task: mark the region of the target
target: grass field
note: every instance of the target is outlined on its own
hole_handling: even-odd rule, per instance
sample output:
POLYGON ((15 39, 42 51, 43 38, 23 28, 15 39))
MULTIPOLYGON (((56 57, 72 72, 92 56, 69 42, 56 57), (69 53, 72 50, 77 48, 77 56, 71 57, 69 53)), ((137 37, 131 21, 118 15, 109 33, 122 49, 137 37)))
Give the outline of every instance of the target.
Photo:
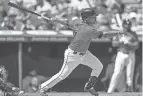
MULTIPOLYGON (((89 93, 83 92, 70 92, 66 93, 68 92, 65 93, 61 92, 63 93, 57 92, 53 93, 49 93, 48 96, 94 96, 89 93)), ((142 93, 125 93, 127 92, 123 93, 115 93, 109 94, 101 92, 101 94, 99 91, 99 96, 142 96, 142 93)), ((32 95, 32 94, 28 96, 36 96, 34 94, 32 95)))

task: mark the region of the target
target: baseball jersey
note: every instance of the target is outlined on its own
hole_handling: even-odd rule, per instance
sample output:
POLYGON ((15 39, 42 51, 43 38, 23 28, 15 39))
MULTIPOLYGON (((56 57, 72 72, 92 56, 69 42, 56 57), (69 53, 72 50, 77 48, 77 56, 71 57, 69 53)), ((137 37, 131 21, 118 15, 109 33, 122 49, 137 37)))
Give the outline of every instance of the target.
POLYGON ((75 51, 78 52, 86 52, 88 49, 90 45, 92 38, 96 38, 95 39, 99 37, 100 33, 96 31, 96 27, 98 27, 94 25, 92 26, 91 26, 83 22, 82 21, 81 19, 77 19, 75 20, 71 20, 69 23, 69 25, 73 27, 75 30, 72 31, 74 31, 73 33, 73 37, 74 35, 73 39, 70 44, 69 47, 70 48, 75 51))
POLYGON ((136 45, 132 45, 132 43, 138 43, 138 38, 135 32, 129 31, 131 32, 128 32, 124 35, 120 37, 119 38, 119 42, 121 43, 118 49, 118 51, 123 51, 124 53, 128 53, 134 51, 138 48, 138 44, 136 45))

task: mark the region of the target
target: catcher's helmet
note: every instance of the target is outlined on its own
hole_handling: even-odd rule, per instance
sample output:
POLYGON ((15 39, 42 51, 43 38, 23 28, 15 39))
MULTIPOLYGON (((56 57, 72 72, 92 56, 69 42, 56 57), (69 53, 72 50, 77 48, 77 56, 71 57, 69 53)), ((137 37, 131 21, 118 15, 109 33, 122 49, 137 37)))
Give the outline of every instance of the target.
POLYGON ((94 15, 98 16, 97 12, 92 8, 84 8, 86 9, 82 9, 81 12, 81 18, 84 20, 91 16, 95 16, 94 15))

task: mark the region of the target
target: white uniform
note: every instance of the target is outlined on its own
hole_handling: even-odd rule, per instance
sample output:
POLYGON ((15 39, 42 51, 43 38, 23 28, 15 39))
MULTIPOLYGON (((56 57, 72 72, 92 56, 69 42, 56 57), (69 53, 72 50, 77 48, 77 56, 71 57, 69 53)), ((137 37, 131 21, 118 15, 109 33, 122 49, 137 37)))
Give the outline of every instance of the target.
POLYGON ((118 40, 119 47, 118 49, 117 56, 115 61, 115 65, 114 72, 112 76, 110 84, 108 89, 108 93, 110 93, 114 91, 118 82, 118 78, 119 79, 124 67, 126 67, 126 82, 128 86, 132 86, 133 76, 134 72, 135 60, 135 50, 137 49, 138 45, 138 40, 136 34, 134 32, 130 32, 120 37, 116 38, 116 40, 118 40))
POLYGON ((47 87, 47 89, 51 88, 52 87, 58 83, 62 80, 69 76, 72 71, 80 64, 87 66, 92 69, 91 76, 96 76, 98 77, 102 70, 103 66, 102 64, 97 57, 96 57, 89 51, 87 51, 85 55, 82 55, 84 56, 78 54, 77 52, 77 54, 73 54, 74 51, 72 49, 68 48, 65 52, 64 57, 64 62, 62 67, 60 71, 50 79, 42 84, 41 87, 42 88, 47 87))

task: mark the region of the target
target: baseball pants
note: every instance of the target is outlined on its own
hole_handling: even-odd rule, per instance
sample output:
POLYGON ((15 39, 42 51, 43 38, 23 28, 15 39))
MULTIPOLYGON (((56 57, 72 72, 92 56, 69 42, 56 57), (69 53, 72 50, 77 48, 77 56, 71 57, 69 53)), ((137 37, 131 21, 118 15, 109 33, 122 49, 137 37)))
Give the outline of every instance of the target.
POLYGON ((50 88, 51 88, 62 80, 69 76, 72 71, 80 64, 86 65, 87 66, 92 69, 91 76, 96 76, 97 78, 100 74, 103 68, 103 65, 102 64, 97 57, 93 55, 90 51, 87 51, 84 55, 80 55, 78 51, 77 54, 73 54, 74 51, 72 49, 68 48, 69 49, 66 49, 64 56, 64 62, 62 67, 60 71, 48 80, 42 84, 41 83, 41 87, 40 85, 41 89, 45 89, 46 90, 50 88))
POLYGON ((135 59, 135 53, 133 52, 128 53, 130 54, 126 54, 124 53, 119 51, 117 54, 116 61, 115 60, 115 65, 114 72, 112 76, 108 90, 108 93, 114 92, 115 89, 118 82, 118 78, 119 79, 124 67, 126 66, 126 82, 128 86, 132 86, 133 75, 134 73, 135 59))

